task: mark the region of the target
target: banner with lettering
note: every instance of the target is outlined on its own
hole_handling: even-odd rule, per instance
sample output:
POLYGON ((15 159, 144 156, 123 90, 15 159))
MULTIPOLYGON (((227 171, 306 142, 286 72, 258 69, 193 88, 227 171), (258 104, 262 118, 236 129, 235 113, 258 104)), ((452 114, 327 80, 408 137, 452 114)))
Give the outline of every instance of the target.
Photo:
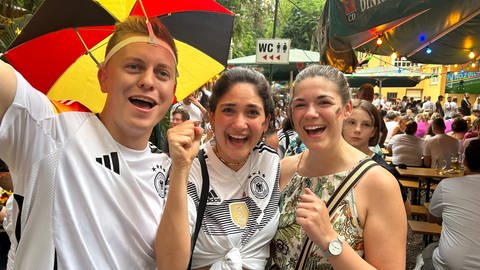
POLYGON ((445 93, 463 93, 480 94, 480 72, 458 71, 460 72, 448 72, 446 76, 446 84, 445 93))

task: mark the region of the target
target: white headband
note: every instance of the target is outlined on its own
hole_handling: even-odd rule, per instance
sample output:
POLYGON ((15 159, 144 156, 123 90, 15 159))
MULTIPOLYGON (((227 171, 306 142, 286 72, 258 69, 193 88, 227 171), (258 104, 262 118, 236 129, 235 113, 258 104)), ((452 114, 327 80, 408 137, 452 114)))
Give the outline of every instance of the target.
POLYGON ((177 65, 177 61, 174 53, 170 46, 164 41, 157 38, 152 39, 148 36, 134 36, 127 38, 116 44, 109 52, 106 56, 103 65, 106 65, 110 58, 121 49, 127 45, 134 43, 148 43, 152 45, 159 46, 163 47, 164 48, 170 53, 174 60, 175 64, 175 66, 177 65))

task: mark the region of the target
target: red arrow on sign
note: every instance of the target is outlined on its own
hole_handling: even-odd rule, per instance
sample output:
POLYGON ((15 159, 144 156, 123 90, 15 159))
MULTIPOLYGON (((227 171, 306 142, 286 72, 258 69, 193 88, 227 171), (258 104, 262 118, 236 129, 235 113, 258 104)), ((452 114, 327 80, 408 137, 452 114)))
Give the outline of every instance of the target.
POLYGON ((278 61, 279 59, 280 61, 280 55, 279 55, 276 57, 278 61))
POLYGON ((265 55, 262 57, 265 61, 267 59, 267 55, 265 55))
POLYGON ((271 55, 270 58, 272 61, 274 59, 274 55, 271 55))

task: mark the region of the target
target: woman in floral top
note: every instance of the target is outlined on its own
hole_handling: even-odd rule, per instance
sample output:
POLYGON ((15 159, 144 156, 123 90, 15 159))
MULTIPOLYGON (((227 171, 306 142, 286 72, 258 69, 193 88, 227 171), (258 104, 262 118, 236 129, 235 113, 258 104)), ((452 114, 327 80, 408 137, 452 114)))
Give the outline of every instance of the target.
POLYGON ((305 69, 297 76, 289 110, 296 132, 307 148, 303 153, 284 158, 281 163, 280 188, 281 188, 279 228, 274 238, 275 250, 272 256, 274 264, 280 269, 295 269, 307 236, 315 243, 302 269, 405 269, 406 255, 406 216, 398 184, 393 176, 380 166, 375 166, 368 170, 341 202, 333 214, 329 216, 325 203, 348 174, 359 162, 368 157, 345 141, 342 136, 343 121, 351 115, 352 105, 348 85, 342 73, 334 68, 327 66, 314 65, 305 69))

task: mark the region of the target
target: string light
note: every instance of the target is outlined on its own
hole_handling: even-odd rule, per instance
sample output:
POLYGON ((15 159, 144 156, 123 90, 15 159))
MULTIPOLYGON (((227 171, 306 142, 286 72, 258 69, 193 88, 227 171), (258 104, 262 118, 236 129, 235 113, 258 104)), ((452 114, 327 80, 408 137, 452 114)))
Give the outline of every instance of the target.
POLYGON ((476 63, 474 62, 472 62, 471 67, 474 68, 476 67, 476 63))
POLYGON ((395 52, 394 51, 391 55, 392 60, 393 59, 397 59, 398 57, 397 53, 395 52))
POLYGON ((432 52, 431 48, 427 46, 426 48, 426 52, 427 54, 431 54, 432 52))
POLYGON ((379 36, 376 41, 376 45, 378 46, 382 45, 383 41, 382 37, 380 36, 379 36))
POLYGON ((473 59, 475 57, 475 53, 472 51, 470 51, 469 55, 468 55, 470 59, 473 59))

